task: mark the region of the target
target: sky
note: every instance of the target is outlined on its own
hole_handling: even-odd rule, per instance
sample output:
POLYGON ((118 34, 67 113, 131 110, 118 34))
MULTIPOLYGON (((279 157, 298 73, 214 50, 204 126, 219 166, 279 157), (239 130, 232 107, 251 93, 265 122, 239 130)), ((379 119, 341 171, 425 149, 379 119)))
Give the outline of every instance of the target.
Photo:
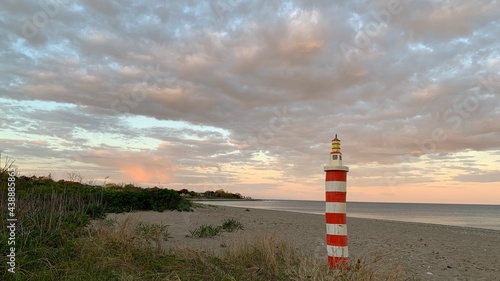
POLYGON ((500 6, 500 2, 487 0, 469 1, 427 0, 345 1, 305 0, 112 1, 88 0, 19 1, 9 0, 0 2, 0 147, 3 165, 7 156, 14 160, 21 174, 67 179, 78 173, 84 182, 129 184, 199 191, 222 189, 254 198, 314 200, 324 200, 325 174, 323 168, 328 162, 332 139, 339 134, 344 164, 349 167, 347 201, 489 204, 500 204, 500 6))

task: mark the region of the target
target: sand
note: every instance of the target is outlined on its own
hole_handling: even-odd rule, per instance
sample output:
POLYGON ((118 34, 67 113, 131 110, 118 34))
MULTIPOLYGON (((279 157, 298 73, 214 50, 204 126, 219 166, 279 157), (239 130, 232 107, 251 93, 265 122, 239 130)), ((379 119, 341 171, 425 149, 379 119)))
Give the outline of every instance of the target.
MULTIPOLYGON (((350 260, 364 259, 368 261, 377 256, 381 258, 380 263, 390 266, 399 265, 412 280, 500 280, 500 231, 429 224, 400 222, 347 217, 350 260)), ((167 242, 168 245, 187 246, 203 251, 217 253, 235 241, 267 234, 285 235, 296 248, 303 253, 326 261, 325 230, 324 216, 319 215, 280 211, 242 208, 208 206, 201 208, 196 208, 194 212, 167 211, 162 213, 156 212, 138 212, 127 214, 111 214, 107 217, 119 221, 130 215, 143 222, 168 224, 171 237, 167 242), (235 218, 244 225, 244 230, 233 233, 223 233, 213 238, 194 238, 186 237, 190 231, 203 224, 220 225, 225 218, 235 218)))

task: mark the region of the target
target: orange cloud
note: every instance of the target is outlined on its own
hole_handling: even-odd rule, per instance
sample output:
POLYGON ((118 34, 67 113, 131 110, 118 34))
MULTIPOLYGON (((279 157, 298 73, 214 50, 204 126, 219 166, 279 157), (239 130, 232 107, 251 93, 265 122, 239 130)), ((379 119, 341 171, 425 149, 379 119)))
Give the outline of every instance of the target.
POLYGON ((174 173, 176 169, 176 167, 168 163, 154 163, 156 161, 152 161, 153 163, 143 163, 136 161, 131 161, 128 163, 119 164, 118 170, 123 174, 129 179, 134 182, 141 183, 154 183, 152 184, 161 183, 166 183, 171 182, 174 173))
POLYGON ((148 172, 144 167, 136 166, 132 166, 128 167, 124 167, 119 170, 124 174, 129 178, 130 178, 135 182, 149 182, 151 178, 151 176, 148 172))

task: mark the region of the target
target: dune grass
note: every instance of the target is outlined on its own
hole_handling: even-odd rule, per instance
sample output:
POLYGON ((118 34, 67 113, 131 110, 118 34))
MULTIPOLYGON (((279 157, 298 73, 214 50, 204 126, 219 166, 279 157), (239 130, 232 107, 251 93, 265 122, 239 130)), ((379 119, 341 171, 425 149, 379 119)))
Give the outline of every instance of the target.
POLYGON ((228 232, 233 232, 237 230, 243 230, 243 224, 237 220, 232 218, 231 218, 224 220, 222 223, 222 229, 223 229, 228 232))
POLYGON ((189 230, 190 234, 188 237, 197 238, 213 237, 219 235, 221 231, 232 232, 243 229, 242 223, 235 219, 230 218, 224 220, 220 226, 208 225, 204 224, 200 226, 193 230, 189 230))
POLYGON ((304 255, 295 250, 285 238, 274 235, 265 235, 249 240, 240 240, 228 245, 220 255, 198 251, 188 247, 174 247, 168 251, 158 251, 163 247, 155 243, 148 243, 148 240, 138 228, 141 224, 130 217, 119 223, 107 220, 100 220, 86 230, 86 235, 65 244, 55 252, 51 253, 45 268, 37 271, 25 271, 18 274, 19 280, 401 280, 402 272, 399 268, 381 269, 379 265, 381 261, 380 257, 356 262, 349 268, 341 270, 330 270, 325 262, 314 257, 304 255))
POLYGON ((197 228, 189 231, 190 233, 189 237, 196 238, 213 237, 219 234, 221 230, 221 226, 207 225, 203 224, 197 228))
MULTIPOLYGON (((165 247, 165 243, 171 243, 167 225, 141 223, 129 217, 120 223, 103 218, 102 197, 95 193, 57 191, 41 192, 33 186, 24 190, 19 190, 17 217, 19 221, 16 240, 16 274, 6 272, 6 258, 3 254, 0 258, 0 280, 179 280, 401 280, 403 271, 395 266, 387 268, 382 257, 356 261, 348 268, 340 270, 330 270, 324 260, 298 252, 285 238, 274 235, 255 237, 250 240, 239 240, 226 246, 220 254, 199 251, 186 247, 165 247)), ((240 222, 234 219, 228 219, 222 222, 222 226, 214 226, 219 231, 229 231, 243 228, 240 222)), ((0 231, 0 241, 6 241, 8 234, 4 226, 0 231)), ((0 194, 0 207, 5 208, 5 197, 0 194)), ((0 248, 3 253, 7 251, 7 243, 1 243, 0 248)), ((6 220, 4 212, 0 217, 4 225, 6 220)))

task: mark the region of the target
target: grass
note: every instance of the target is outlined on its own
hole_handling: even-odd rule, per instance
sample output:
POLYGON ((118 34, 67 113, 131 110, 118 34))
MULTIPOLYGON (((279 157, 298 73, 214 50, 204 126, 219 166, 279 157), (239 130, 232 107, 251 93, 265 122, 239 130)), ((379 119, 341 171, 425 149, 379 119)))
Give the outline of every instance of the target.
MULTIPOLYGON (((285 238, 275 235, 261 236, 248 240, 239 240, 230 245, 219 255, 199 251, 186 247, 174 247, 169 251, 160 251, 158 245, 148 242, 151 233, 167 233, 162 225, 146 225, 135 220, 130 216, 120 223, 108 220, 99 220, 85 230, 85 235, 66 242, 61 247, 44 250, 46 257, 38 261, 42 266, 16 273, 17 280, 194 280, 353 280, 402 280, 401 272, 398 268, 384 269, 379 265, 384 263, 383 259, 364 260, 348 269, 330 271, 325 261, 298 252, 285 238)), ((2 280, 14 280, 12 275, 4 275, 2 280)), ((220 227, 213 226, 208 228, 220 229, 220 227)))
MULTIPOLYGON (((0 280, 65 280, 60 276, 67 277, 74 271, 79 272, 82 268, 72 265, 88 264, 88 270, 93 271, 99 261, 93 260, 97 263, 93 265, 81 261, 79 256, 83 250, 81 243, 89 238, 88 227, 91 221, 96 219, 109 224, 109 221, 101 220, 106 217, 105 210, 118 206, 120 208, 129 204, 122 195, 126 195, 143 205, 136 206, 152 209, 185 209, 191 206, 189 202, 182 200, 175 191, 167 190, 140 190, 136 187, 134 193, 119 190, 115 191, 94 187, 76 182, 62 181, 55 182, 50 177, 27 177, 9 174, 7 168, 0 168, 0 209, 5 211, 0 212, 0 242, 0 253, 11 253, 10 247, 15 248, 15 275, 7 272, 7 255, 0 255, 0 280), (15 244, 6 244, 11 234, 7 226, 7 202, 8 186, 7 182, 15 182, 16 203, 14 211, 16 220, 15 225, 15 244), (105 196, 106 192, 117 196, 113 197, 115 201, 110 200, 106 203, 105 196)), ((161 250, 162 243, 170 237, 166 225, 147 225, 143 224, 136 227, 134 235, 134 242, 138 248, 148 244, 161 250)), ((101 257, 106 260, 117 258, 108 254, 101 257)), ((95 276, 94 280, 102 280, 95 276)))
POLYGON ((140 237, 135 230, 138 223, 131 219, 127 219, 119 225, 112 225, 100 224, 77 246, 79 251, 82 255, 73 263, 74 268, 80 263, 85 268, 96 267, 96 271, 92 273, 83 272, 83 268, 73 273, 76 268, 66 271, 72 275, 57 276, 65 280, 77 280, 78 274, 83 274, 82 280, 104 280, 105 278, 115 280, 266 280, 402 280, 401 270, 397 268, 390 268, 386 270, 380 266, 384 262, 382 258, 365 259, 348 269, 338 270, 330 270, 325 261, 299 253, 285 238, 274 235, 261 236, 246 240, 238 240, 228 247, 219 255, 198 251, 188 247, 180 247, 174 248, 168 252, 162 251, 157 251, 153 245, 139 243, 140 237))
MULTIPOLYGON (((16 274, 7 273, 6 255, 0 256, 0 280, 182 280, 353 280, 401 280, 404 272, 398 267, 388 267, 383 257, 367 258, 353 264, 348 268, 340 270, 330 270, 325 261, 299 252, 284 238, 276 235, 254 237, 249 240, 237 240, 223 249, 220 254, 199 251, 186 247, 167 247, 171 250, 165 250, 164 243, 170 243, 168 225, 160 224, 149 224, 138 222, 130 216, 120 223, 103 218, 102 198, 93 193, 78 192, 59 190, 41 192, 34 184, 25 190, 21 185, 18 191, 16 215, 18 220, 16 227, 16 274)), ((225 219, 221 226, 203 225, 190 232, 193 237, 212 237, 223 231, 243 229, 243 225, 235 219, 225 219)), ((0 208, 6 209, 5 175, 0 173, 0 208)), ((6 215, 4 211, 0 215, 2 226, 0 230, 0 241, 6 241, 9 234, 6 228, 6 215)), ((1 253, 7 253, 7 243, 0 243, 1 253)))
MULTIPOLYGON (((104 216, 101 212, 95 212, 102 204, 100 197, 95 194, 86 194, 82 192, 75 192, 55 191, 47 192, 36 189, 21 190, 17 191, 16 210, 16 234, 15 245, 16 253, 16 276, 24 276, 20 280, 31 280, 30 276, 35 273, 39 276, 43 276, 56 264, 71 260, 75 254, 72 250, 75 244, 80 238, 85 237, 85 226, 89 224, 91 219, 98 219, 104 216)), ((5 280, 14 277, 6 272, 5 256, 0 257, 2 275, 0 279, 5 280)), ((0 235, 0 241, 6 241, 9 234, 3 226, 0 235)), ((3 242, 0 246, 1 253, 7 252, 9 245, 3 242)), ((0 197, 0 208, 5 211, 5 198, 0 197)), ((6 224, 6 212, 0 214, 1 223, 6 224)))
POLYGON ((188 231, 191 233, 187 236, 190 237, 194 238, 207 237, 213 237, 218 235, 223 230, 227 232, 233 232, 237 230, 243 230, 244 227, 243 227, 242 223, 235 219, 231 218, 223 221, 221 226, 207 225, 204 224, 193 230, 188 231))
POLYGON ((221 230, 221 228, 220 226, 208 225, 203 224, 197 228, 189 231, 190 233, 189 237, 198 237, 196 238, 205 237, 213 237, 219 234, 221 230))
POLYGON ((59 252, 58 262, 50 264, 44 269, 34 272, 21 272, 18 280, 191 280, 331 280, 402 280, 402 272, 398 268, 382 269, 380 265, 384 259, 377 258, 364 260, 348 269, 330 271, 325 261, 299 253, 285 238, 274 235, 261 236, 246 240, 237 240, 219 255, 198 251, 188 247, 178 247, 168 251, 158 251, 155 245, 145 242, 142 234, 136 231, 140 223, 129 217, 118 224, 103 219, 87 230, 87 235, 67 245, 59 252))
POLYGON ((222 229, 223 229, 228 232, 233 232, 237 230, 243 230, 243 226, 242 223, 235 219, 234 219, 230 218, 232 219, 227 219, 223 221, 222 225, 222 229))
POLYGON ((152 224, 141 222, 135 227, 135 232, 142 238, 147 242, 154 243, 157 249, 163 249, 163 242, 169 240, 167 239, 172 238, 168 230, 168 225, 160 224, 152 224))

